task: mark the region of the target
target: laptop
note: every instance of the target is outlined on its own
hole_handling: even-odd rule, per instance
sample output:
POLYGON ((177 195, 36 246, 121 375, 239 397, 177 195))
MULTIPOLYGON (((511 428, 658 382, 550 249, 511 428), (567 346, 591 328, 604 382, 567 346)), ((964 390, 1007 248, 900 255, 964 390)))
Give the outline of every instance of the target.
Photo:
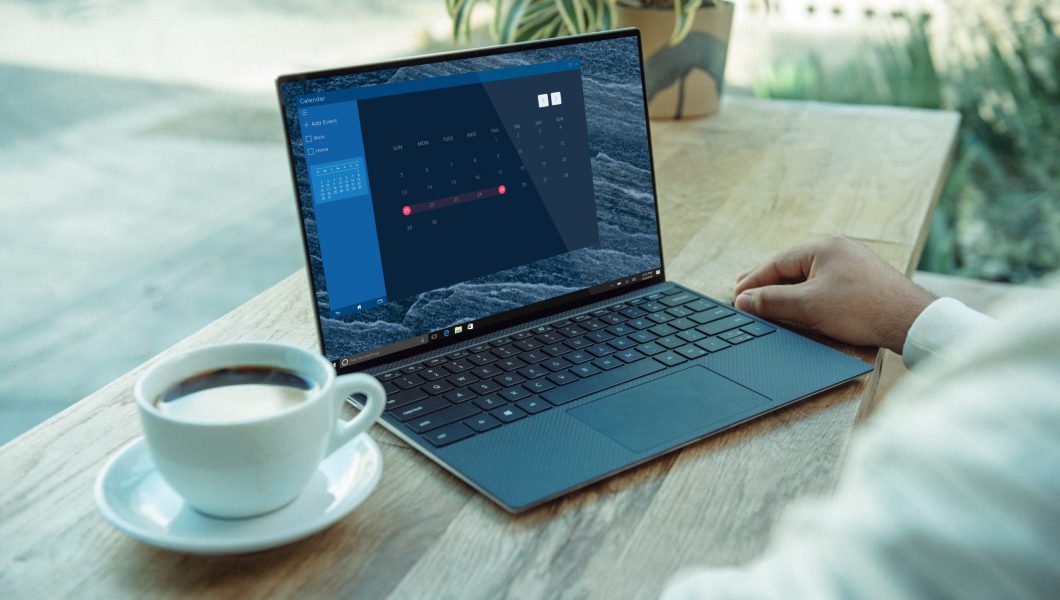
POLYGON ((282 76, 277 82, 322 351, 340 373, 367 371, 382 381, 388 395, 381 425, 508 511, 519 512, 862 375, 872 366, 666 279, 638 30, 622 30, 434 55, 356 67, 282 76))

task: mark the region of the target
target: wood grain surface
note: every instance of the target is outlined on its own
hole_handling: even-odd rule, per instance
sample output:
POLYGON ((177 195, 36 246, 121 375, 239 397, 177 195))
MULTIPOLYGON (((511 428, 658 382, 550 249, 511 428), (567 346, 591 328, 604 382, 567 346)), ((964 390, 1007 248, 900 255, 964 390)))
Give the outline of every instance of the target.
MULTIPOLYGON (((139 372, 160 357, 205 343, 246 339, 279 341, 315 348, 316 337, 305 272, 301 271, 0 449, 0 598, 238 597, 477 598, 653 598, 679 568, 695 565, 730 565, 751 559, 761 551, 779 514, 795 498, 830 492, 862 404, 873 395, 878 373, 666 456, 519 516, 506 514, 377 425, 372 432, 384 451, 384 471, 379 487, 362 506, 328 530, 284 547, 250 555, 212 558, 181 555, 152 548, 115 531, 97 514, 92 494, 95 477, 108 457, 142 433, 130 389, 139 372)), ((922 247, 926 226, 947 170, 958 116, 931 111, 726 98, 721 112, 708 120, 652 123, 666 265, 670 278, 722 300, 730 300, 735 275, 793 244, 833 234, 843 234, 865 242, 900 270, 911 272, 922 247)), ((879 359, 876 349, 844 347, 844 351, 870 361, 879 359)))

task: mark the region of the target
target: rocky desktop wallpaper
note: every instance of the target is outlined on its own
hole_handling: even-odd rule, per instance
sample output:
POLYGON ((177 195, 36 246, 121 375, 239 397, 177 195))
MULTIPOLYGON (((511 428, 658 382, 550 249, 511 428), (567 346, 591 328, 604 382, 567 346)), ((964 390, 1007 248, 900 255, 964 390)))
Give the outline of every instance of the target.
MULTIPOLYGON (((571 59, 581 59, 592 173, 599 224, 600 247, 584 248, 401 299, 339 319, 320 317, 325 355, 330 359, 352 355, 453 325, 511 310, 659 266, 658 232, 646 136, 636 37, 627 37, 557 47, 289 83, 282 88, 290 131, 299 131, 295 98, 304 94, 360 86, 571 59)), ((309 181, 300 136, 291 140, 299 200, 309 252, 309 267, 320 315, 330 314, 309 181)))

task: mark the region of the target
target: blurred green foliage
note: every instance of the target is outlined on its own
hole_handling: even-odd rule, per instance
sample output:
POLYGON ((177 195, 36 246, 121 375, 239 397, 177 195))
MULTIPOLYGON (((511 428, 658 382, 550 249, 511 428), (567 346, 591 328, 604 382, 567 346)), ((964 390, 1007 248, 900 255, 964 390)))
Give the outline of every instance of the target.
POLYGON ((962 118, 956 156, 933 219, 920 269, 1000 281, 1025 282, 1060 268, 1060 36, 1057 32, 1058 22, 1047 14, 1046 1, 1038 0, 1002 9, 1003 19, 990 21, 977 16, 967 31, 969 43, 964 51, 948 44, 945 62, 934 55, 928 17, 908 18, 909 34, 899 42, 868 43, 857 60, 837 68, 826 68, 818 55, 774 66, 756 83, 755 94, 762 97, 948 109, 959 111, 962 118))

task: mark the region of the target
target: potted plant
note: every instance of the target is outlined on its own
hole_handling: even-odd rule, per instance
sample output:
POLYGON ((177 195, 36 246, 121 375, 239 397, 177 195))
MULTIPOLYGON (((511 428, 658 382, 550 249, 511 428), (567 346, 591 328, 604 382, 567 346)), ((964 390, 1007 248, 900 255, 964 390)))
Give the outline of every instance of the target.
MULTIPOLYGON (((615 26, 637 26, 641 31, 645 58, 645 75, 650 115, 654 118, 684 118, 708 115, 718 110, 733 12, 732 2, 727 0, 494 0, 490 35, 501 44, 609 29, 615 26)), ((445 0, 453 21, 453 39, 470 38, 470 14, 478 0, 445 0)))

